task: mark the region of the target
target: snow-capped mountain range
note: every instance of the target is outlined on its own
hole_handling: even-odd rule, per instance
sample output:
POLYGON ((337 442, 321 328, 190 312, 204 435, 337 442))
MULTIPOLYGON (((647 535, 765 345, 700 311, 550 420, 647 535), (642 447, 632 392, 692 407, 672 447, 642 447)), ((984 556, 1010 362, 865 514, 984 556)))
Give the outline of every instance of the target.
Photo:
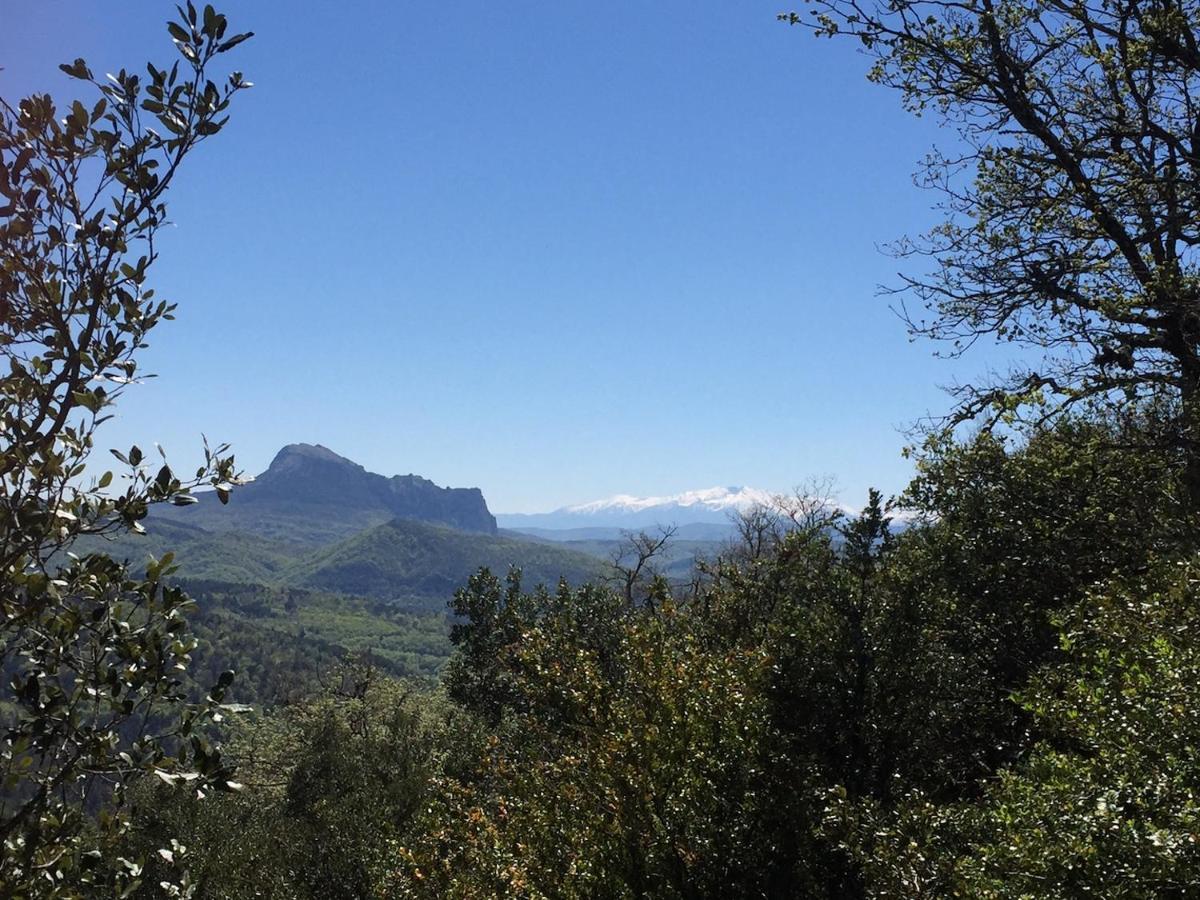
POLYGON ((548 513, 522 514, 496 514, 499 527, 514 529, 566 529, 608 527, 625 528, 645 528, 659 525, 728 524, 731 513, 771 502, 774 495, 767 491, 745 486, 729 486, 695 490, 667 496, 640 497, 624 495, 563 507, 548 513))

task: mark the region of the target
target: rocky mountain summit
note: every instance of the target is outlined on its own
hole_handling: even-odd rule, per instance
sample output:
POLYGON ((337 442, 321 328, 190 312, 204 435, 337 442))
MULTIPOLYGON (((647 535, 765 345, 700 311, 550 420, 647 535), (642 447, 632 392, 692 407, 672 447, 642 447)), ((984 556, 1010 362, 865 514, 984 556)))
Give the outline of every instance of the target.
POLYGON ((304 543, 325 543, 395 519, 410 520, 441 525, 464 531, 495 535, 497 526, 480 489, 443 487, 414 474, 387 477, 374 473, 322 446, 299 443, 283 447, 266 470, 252 482, 234 491, 227 506, 221 506, 212 494, 199 494, 200 503, 190 508, 155 510, 155 514, 186 522, 210 530, 247 532, 304 543))

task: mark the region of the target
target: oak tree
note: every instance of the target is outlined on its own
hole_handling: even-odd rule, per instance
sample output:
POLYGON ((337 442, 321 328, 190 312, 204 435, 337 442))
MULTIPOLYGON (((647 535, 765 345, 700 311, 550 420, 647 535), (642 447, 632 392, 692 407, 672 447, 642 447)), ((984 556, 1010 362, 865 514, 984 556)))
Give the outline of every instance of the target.
MULTIPOLYGON (((238 478, 227 447, 205 448, 205 463, 192 473, 178 473, 163 458, 152 461, 137 447, 114 454, 126 470, 123 481, 91 460, 96 434, 124 389, 139 378, 138 358, 152 330, 173 315, 174 305, 156 297, 146 278, 158 255, 157 234, 168 223, 165 196, 186 157, 225 126, 231 101, 250 84, 236 71, 219 86, 209 77, 215 59, 251 36, 230 31, 225 17, 208 5, 200 12, 189 2, 167 26, 178 55, 172 64, 97 77, 82 58, 60 68, 87 87, 90 98, 61 105, 45 93, 0 103, 0 671, 4 676, 0 696, 0 892, 8 896, 94 896, 102 826, 121 827, 115 815, 128 783, 147 774, 197 791, 230 787, 229 774, 205 727, 220 716, 231 672, 198 702, 189 697, 183 675, 195 643, 186 630, 187 596, 169 581, 173 563, 168 555, 139 573, 101 553, 72 554, 78 537, 140 530, 151 503, 193 503, 192 489, 209 483, 224 500, 238 478)), ((122 860, 125 887, 141 877, 141 863, 122 860)))
POLYGON ((781 17, 823 35, 854 35, 873 59, 870 79, 899 90, 909 111, 935 112, 960 138, 952 150, 930 153, 919 176, 944 199, 945 221, 923 237, 903 240, 896 247, 902 257, 927 256, 932 271, 903 276, 901 307, 913 333, 947 342, 955 355, 988 338, 1025 346, 1027 362, 1002 376, 956 387, 954 421, 1046 421, 1074 408, 1152 406, 1162 411, 1156 445, 1183 455, 1193 505, 1200 502, 1200 190, 1200 2, 1181 0, 813 0, 806 11, 781 17))

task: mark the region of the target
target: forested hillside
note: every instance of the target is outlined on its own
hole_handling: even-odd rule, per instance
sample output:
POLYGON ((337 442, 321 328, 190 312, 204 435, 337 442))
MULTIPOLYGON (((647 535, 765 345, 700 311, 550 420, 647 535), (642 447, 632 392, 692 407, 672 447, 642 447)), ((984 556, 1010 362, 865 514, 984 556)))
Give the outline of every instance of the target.
POLYGON ((237 700, 263 710, 302 701, 318 694, 347 658, 361 659, 388 675, 422 680, 436 678, 450 654, 450 619, 445 612, 415 612, 395 605, 345 594, 205 581, 184 581, 184 585, 197 604, 190 621, 198 641, 191 677, 197 685, 214 684, 222 671, 237 672, 237 700))
MULTIPOLYGON (((384 599, 405 606, 443 612, 450 596, 477 568, 486 567, 503 572, 514 566, 525 571, 532 582, 554 585, 563 577, 574 584, 606 578, 612 572, 603 559, 619 542, 607 542, 583 552, 563 543, 544 542, 518 535, 491 535, 460 530, 415 520, 401 519, 366 528, 344 540, 330 540, 329 535, 346 527, 331 513, 325 542, 290 540, 258 533, 191 526, 187 519, 147 518, 143 534, 126 534, 111 538, 85 538, 72 547, 76 552, 101 551, 137 566, 171 551, 181 577, 253 585, 309 588, 384 599)), ((287 520, 264 514, 260 521, 266 534, 287 533, 287 520)), ((677 557, 687 565, 691 557, 677 557)))
POLYGON ((531 583, 555 586, 561 578, 576 584, 605 578, 611 573, 598 559, 557 546, 504 537, 480 536, 416 522, 396 520, 368 531, 299 560, 283 577, 290 582, 317 589, 336 590, 444 609, 449 597, 479 567, 502 572, 515 565, 531 583))

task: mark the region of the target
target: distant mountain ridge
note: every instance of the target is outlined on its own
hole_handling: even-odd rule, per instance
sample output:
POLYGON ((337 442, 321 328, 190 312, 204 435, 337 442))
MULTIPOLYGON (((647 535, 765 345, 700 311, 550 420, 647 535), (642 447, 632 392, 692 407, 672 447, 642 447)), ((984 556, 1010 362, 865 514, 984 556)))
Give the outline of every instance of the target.
POLYGON ((768 491, 744 486, 728 486, 689 491, 667 496, 640 497, 629 495, 618 495, 600 500, 562 507, 549 513, 521 514, 499 514, 496 519, 501 527, 517 530, 531 529, 643 528, 659 525, 692 525, 699 524, 728 525, 731 515, 759 505, 771 505, 775 496, 768 491))
MULTIPOLYGON (((545 528, 529 526, 517 528, 501 528, 500 535, 512 535, 556 542, 621 541, 632 531, 646 529, 636 526, 629 527, 605 526, 574 528, 545 528)), ((695 542, 716 542, 727 541, 736 535, 736 527, 732 522, 718 523, 701 522, 679 525, 674 528, 672 540, 675 544, 682 541, 695 542)))
POLYGON ((401 519, 441 525, 467 532, 495 535, 498 527, 479 488, 443 488, 417 475, 397 475, 390 478, 374 473, 320 445, 298 443, 283 447, 263 474, 232 493, 228 506, 221 506, 213 494, 198 494, 199 503, 191 507, 156 509, 153 514, 214 531, 239 531, 312 544, 322 544, 345 538, 370 527, 401 519))
POLYGON ((75 550, 101 549, 138 565, 149 556, 174 551, 181 578, 218 583, 266 586, 275 590, 293 588, 379 599, 417 610, 441 612, 455 590, 483 565, 501 576, 513 566, 521 569, 529 586, 541 583, 553 587, 562 577, 575 584, 604 579, 610 571, 595 553, 499 531, 479 488, 445 488, 417 475, 382 477, 320 445, 292 444, 281 449, 265 472, 253 481, 234 490, 226 506, 212 494, 198 494, 199 503, 183 507, 156 507, 144 523, 146 535, 125 534, 115 540, 83 539, 75 550))

